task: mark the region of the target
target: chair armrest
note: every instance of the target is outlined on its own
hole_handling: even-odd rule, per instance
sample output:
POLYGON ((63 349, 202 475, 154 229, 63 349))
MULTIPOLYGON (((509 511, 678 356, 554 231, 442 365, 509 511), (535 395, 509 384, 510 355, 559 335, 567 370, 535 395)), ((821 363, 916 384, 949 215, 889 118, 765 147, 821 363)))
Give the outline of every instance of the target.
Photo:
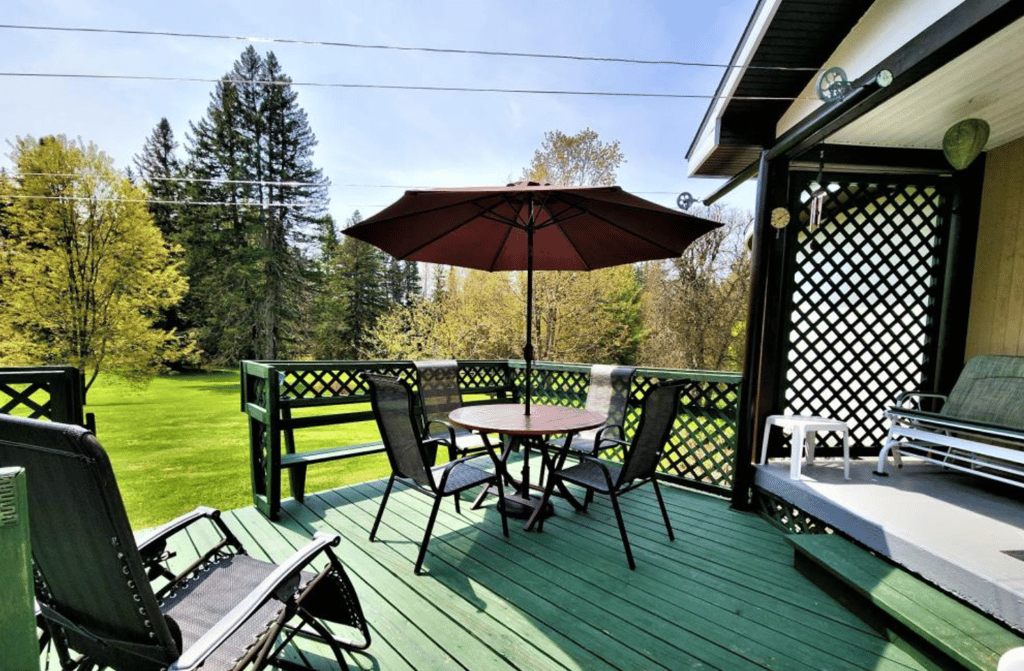
MULTIPOLYGON (((947 396, 943 394, 914 391, 908 391, 898 395, 895 401, 895 407, 902 408, 907 401, 913 398, 921 399, 924 398, 929 398, 941 400, 943 402, 947 401, 947 396)), ((920 407, 919 402, 917 407, 920 407)))
POLYGON ((594 441, 595 448, 595 452, 615 446, 627 446, 628 444, 625 440, 624 427, 619 424, 610 424, 602 427, 597 431, 594 441), (618 432, 618 437, 605 436, 605 431, 609 432, 614 431, 618 432), (601 444, 603 442, 612 444, 603 448, 601 444))
POLYGON ((280 587, 303 569, 326 548, 340 544, 340 535, 318 531, 314 535, 312 540, 289 557, 285 562, 281 564, 246 597, 205 634, 186 650, 182 654, 176 662, 170 666, 170 671, 191 671, 195 669, 230 636, 236 631, 264 604, 277 593, 280 587))
POLYGON ((201 506, 176 518, 155 529, 148 536, 136 542, 140 553, 145 554, 148 548, 154 544, 165 540, 194 523, 202 519, 219 519, 221 511, 205 506, 201 506))
MULTIPOLYGON (((451 424, 443 420, 435 420, 427 421, 427 437, 431 435, 430 429, 431 425, 439 425, 445 429, 448 433, 448 438, 453 446, 456 440, 455 427, 451 424)), ((443 442, 443 439, 433 438, 434 441, 439 441, 443 442)))

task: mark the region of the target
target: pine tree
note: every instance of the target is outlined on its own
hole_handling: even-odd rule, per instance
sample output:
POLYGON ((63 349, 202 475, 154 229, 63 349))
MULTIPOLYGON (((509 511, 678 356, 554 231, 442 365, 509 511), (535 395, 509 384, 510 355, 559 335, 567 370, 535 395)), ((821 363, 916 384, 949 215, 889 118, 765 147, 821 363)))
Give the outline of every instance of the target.
MULTIPOLYGON (((370 345, 370 333, 382 316, 388 312, 391 306, 387 280, 387 256, 375 247, 351 237, 346 237, 339 247, 336 269, 340 297, 344 303, 339 334, 341 342, 336 344, 339 357, 345 359, 358 359, 367 352, 370 345)), ((354 225, 362 219, 357 211, 346 224, 354 225)))
POLYGON ((140 180, 151 200, 148 207, 153 220, 161 231, 166 241, 173 243, 178 242, 180 237, 180 226, 178 206, 173 203, 180 199, 182 192, 182 165, 176 154, 177 143, 167 118, 162 118, 145 142, 141 153, 133 158, 140 180))
POLYGON ((194 290, 187 303, 194 319, 200 324, 201 344, 212 358, 223 361, 249 357, 276 359, 298 352, 312 295, 313 262, 305 254, 325 213, 327 181, 311 161, 316 141, 289 81, 272 52, 263 58, 250 45, 212 93, 206 117, 192 125, 187 140, 189 176, 196 178, 189 186, 189 197, 201 202, 220 202, 222 206, 191 209, 186 225, 187 267, 194 290))

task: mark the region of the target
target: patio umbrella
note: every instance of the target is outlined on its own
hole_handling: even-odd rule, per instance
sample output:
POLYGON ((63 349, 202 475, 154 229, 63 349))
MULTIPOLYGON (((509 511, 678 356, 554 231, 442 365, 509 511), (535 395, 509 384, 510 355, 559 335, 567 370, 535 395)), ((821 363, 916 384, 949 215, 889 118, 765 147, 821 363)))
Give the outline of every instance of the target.
POLYGON ((348 235, 374 245, 397 258, 408 261, 428 262, 491 271, 527 270, 527 303, 526 344, 523 351, 526 368, 526 414, 530 414, 532 355, 533 270, 589 270, 643 261, 677 257, 697 238, 721 224, 670 209, 625 192, 619 187, 568 187, 524 182, 501 187, 410 190, 383 211, 343 231, 348 235))

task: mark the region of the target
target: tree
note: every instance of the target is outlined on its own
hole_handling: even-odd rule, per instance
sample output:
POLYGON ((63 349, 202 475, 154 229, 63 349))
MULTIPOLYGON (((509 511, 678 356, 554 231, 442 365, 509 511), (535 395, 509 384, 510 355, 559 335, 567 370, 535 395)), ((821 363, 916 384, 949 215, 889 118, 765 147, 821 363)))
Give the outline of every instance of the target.
POLYGON ((39 139, 17 138, 11 156, 15 168, 12 199, 6 218, 9 234, 3 241, 8 272, 0 300, 7 339, 5 358, 14 364, 69 363, 88 373, 87 389, 102 369, 130 378, 146 378, 176 344, 172 334, 151 327, 159 311, 177 302, 187 286, 145 205, 145 194, 114 170, 112 160, 93 145, 70 141, 61 135, 39 139))
MULTIPOLYGON (((340 359, 357 359, 365 355, 370 346, 370 333, 380 317, 388 312, 391 306, 386 269, 388 257, 376 247, 346 235, 339 247, 333 270, 341 309, 339 329, 339 341, 334 345, 340 359)), ((347 221, 347 226, 355 225, 362 219, 358 211, 347 221)))
POLYGON ((546 132, 540 148, 536 150, 530 166, 523 171, 523 180, 566 186, 591 186, 614 185, 618 168, 625 160, 618 141, 605 143, 600 140, 597 132, 588 127, 575 135, 569 136, 558 130, 546 132))
POLYGON ((325 215, 327 182, 311 160, 316 141, 287 76, 272 52, 262 58, 251 45, 214 89, 206 117, 193 125, 187 137, 189 196, 193 201, 223 203, 219 206, 191 208, 183 229, 187 252, 186 266, 193 288, 186 305, 190 318, 198 324, 202 346, 214 360, 227 361, 253 357, 275 359, 299 351, 313 293, 313 262, 306 254, 325 215))
POLYGON ((162 118, 149 137, 145 140, 141 154, 135 156, 133 160, 145 190, 149 193, 151 200, 148 206, 151 216, 166 240, 172 243, 180 242, 180 225, 178 207, 175 203, 180 200, 182 193, 181 179, 184 169, 176 154, 177 143, 170 125, 166 118, 162 118))
POLYGON ((644 319, 650 334, 643 349, 642 360, 648 365, 674 368, 717 370, 739 370, 742 366, 742 347, 750 278, 750 256, 744 243, 744 233, 752 221, 752 214, 718 205, 695 213, 707 218, 722 222, 724 226, 697 239, 679 259, 646 264, 645 277, 644 319))

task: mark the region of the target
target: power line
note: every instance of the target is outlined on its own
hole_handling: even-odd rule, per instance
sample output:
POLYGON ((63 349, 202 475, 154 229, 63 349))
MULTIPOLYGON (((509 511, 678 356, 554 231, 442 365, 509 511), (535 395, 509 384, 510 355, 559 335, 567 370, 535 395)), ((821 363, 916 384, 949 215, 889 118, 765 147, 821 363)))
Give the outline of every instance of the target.
MULTIPOLYGON (((805 99, 791 96, 720 96, 700 94, 648 93, 640 92, 584 91, 532 89, 511 89, 484 87, 455 87, 412 85, 396 85, 352 83, 300 82, 286 80, 262 80, 222 78, 179 77, 169 76, 66 73, 0 72, 0 77, 38 78, 94 79, 136 81, 219 83, 244 84, 267 86, 291 86, 360 89, 461 92, 557 95, 681 99, 711 99, 728 97, 733 100, 768 101, 791 101, 805 99)), ((817 98, 805 98, 809 100, 817 98)))
MULTIPOLYGON (((143 181, 191 182, 200 183, 225 184, 259 185, 266 186, 281 186, 293 188, 310 187, 326 187, 331 186, 329 182, 320 183, 312 182, 284 181, 252 180, 238 180, 215 178, 181 177, 154 177, 143 178, 143 181)), ((21 172, 17 175, 62 178, 74 178, 80 176, 76 173, 21 172)))
MULTIPOLYGON (((421 190, 429 189, 434 187, 419 185, 399 185, 352 183, 327 183, 323 184, 299 182, 253 180, 233 180, 214 178, 176 177, 152 177, 147 179, 158 181, 187 182, 260 185, 274 185, 294 187, 311 186, 319 186, 351 188, 369 188, 392 189, 421 190)), ((18 172, 17 176, 31 176, 65 178, 73 178, 79 176, 75 173, 23 172, 18 172)), ((630 191, 638 195, 677 195, 677 191, 630 191)))
POLYGON ((547 59, 667 66, 698 67, 724 69, 740 68, 744 69, 817 72, 820 68, 813 67, 799 67, 722 64, 688 61, 635 59, 631 58, 496 51, 447 48, 421 47, 375 44, 363 44, 346 42, 284 38, 273 38, 180 32, 78 27, 0 24, 0 28, 39 31, 92 33, 163 37, 178 37, 202 39, 244 41, 254 43, 289 44, 375 50, 383 50, 522 58, 547 59))
POLYGON ((1 194, 0 199, 7 198, 29 200, 38 200, 76 202, 98 202, 121 203, 156 204, 198 206, 234 206, 266 208, 294 208, 326 206, 326 201, 312 201, 304 203, 278 203, 246 200, 232 203, 213 201, 190 201, 155 199, 136 199, 109 197, 68 196, 50 196, 27 194, 1 194))

